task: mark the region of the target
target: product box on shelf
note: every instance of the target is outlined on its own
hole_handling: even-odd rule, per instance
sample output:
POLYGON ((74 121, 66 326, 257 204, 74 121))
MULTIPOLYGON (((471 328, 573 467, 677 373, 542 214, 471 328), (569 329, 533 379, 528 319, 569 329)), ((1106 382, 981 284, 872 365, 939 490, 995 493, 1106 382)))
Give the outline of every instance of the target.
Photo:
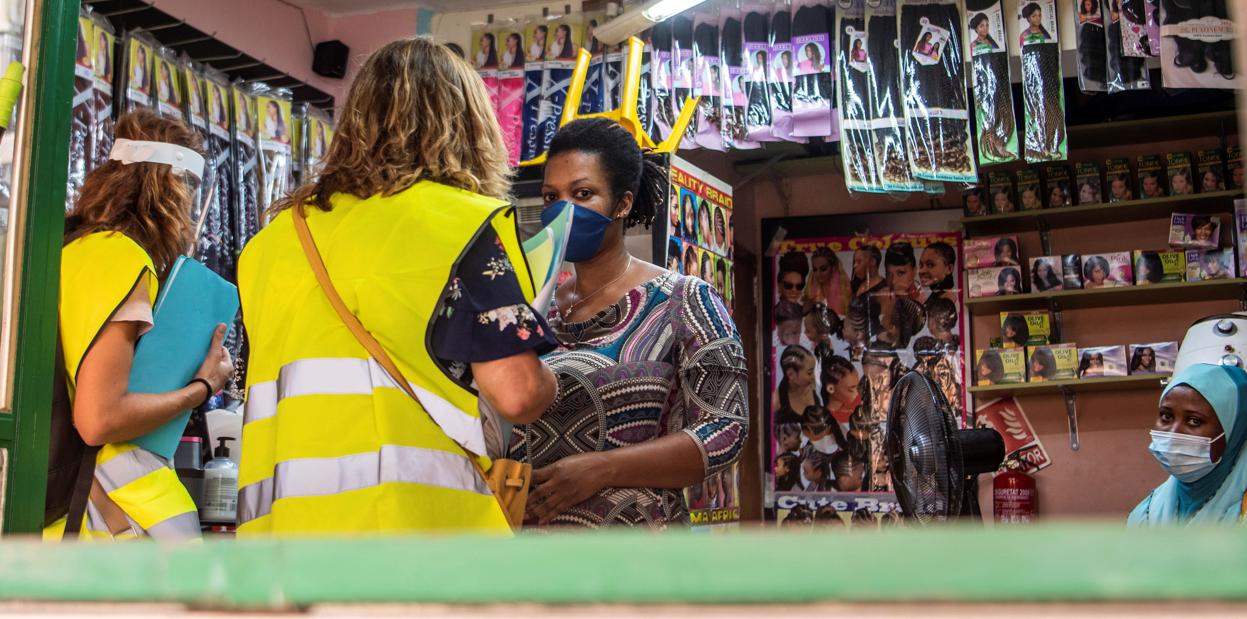
POLYGON ((1017 193, 1020 206, 1022 210, 1032 210, 1041 209, 1045 207, 1040 190, 1040 184, 1038 171, 1031 169, 1025 169, 1017 171, 1017 193))
POLYGON ((1167 175, 1169 182, 1169 188, 1171 195, 1186 195, 1194 193, 1191 155, 1186 152, 1176 152, 1167 154, 1167 175))
POLYGON ((1131 256, 1129 252, 1112 252, 1100 254, 1086 254, 1082 256, 1083 289, 1120 287, 1133 286, 1134 280, 1131 256))
POLYGON ((1108 202, 1113 203, 1134 200, 1129 160, 1124 158, 1114 158, 1106 160, 1106 183, 1108 190, 1108 202))
POLYGON ((1048 344, 1051 336, 1051 314, 1045 310, 1000 312, 1001 332, 1001 342, 1003 347, 1008 348, 1023 347, 1048 344))
POLYGON ((963 240, 963 254, 966 268, 977 268, 993 266, 1018 265, 1020 256, 1018 247, 1018 239, 1016 235, 1007 235, 1003 236, 979 237, 963 240))
POLYGON ((1022 276, 1019 266, 1002 266, 998 267, 992 267, 969 269, 966 276, 968 281, 969 291, 969 296, 973 298, 1019 294, 1023 292, 1022 276))
POLYGON ((1098 164, 1091 162, 1078 162, 1076 166, 1076 174, 1075 178, 1077 194, 1076 202, 1080 205, 1103 203, 1101 173, 1098 164))
POLYGON ((1026 382, 1026 365, 1025 356, 1026 352, 1024 348, 1006 349, 989 348, 976 350, 975 385, 984 385, 1019 384, 1026 382))
POLYGON ((1197 162, 1198 190, 1201 194, 1226 190, 1224 178, 1224 163, 1220 149, 1204 149, 1197 152, 1196 156, 1197 162))
POLYGON ((1047 208, 1056 208, 1073 205, 1070 179, 1071 177, 1069 168, 1065 163, 1047 165, 1044 169, 1044 197, 1047 208))
POLYGON ((986 192, 983 185, 975 185, 965 189, 962 195, 964 212, 967 217, 982 216, 990 214, 989 200, 986 197, 986 192))
POLYGON ((1063 284, 1064 289, 1083 289, 1082 266, 1081 255, 1073 254, 1071 255, 1065 255, 1061 257, 1063 284))
POLYGON ((1078 350, 1076 344, 1072 343, 1027 346, 1028 381, 1033 383, 1057 380, 1066 380, 1076 378, 1079 364, 1078 350))
POLYGON ((1172 374, 1178 351, 1178 343, 1171 341, 1154 343, 1134 344, 1129 345, 1129 375, 1148 374, 1172 374))
POLYGON ((1062 274, 1062 256, 1042 256, 1030 259, 1030 284, 1032 292, 1043 292, 1057 290, 1061 290, 1065 287, 1062 274))
POLYGON ((1110 376, 1127 376, 1127 363, 1125 346, 1121 345, 1113 346, 1087 347, 1079 349, 1079 355, 1078 378, 1084 378, 1110 376))
POLYGON ((1146 199, 1163 197, 1167 195, 1165 179, 1163 172, 1163 163, 1160 155, 1140 155, 1137 159, 1138 199, 1146 199))
POLYGON ((1176 213, 1172 213, 1171 220, 1169 243, 1173 247, 1178 247, 1186 249, 1215 249, 1219 246, 1220 232, 1220 219, 1216 216, 1176 213))
POLYGON ((1191 282, 1218 279, 1225 279, 1233 277, 1233 252, 1229 249, 1217 249, 1213 250, 1186 250, 1186 257, 1187 266, 1186 273, 1186 281, 1191 282))
POLYGON ((1228 189, 1244 189, 1244 172, 1243 167, 1242 152, 1240 146, 1229 146, 1227 149, 1227 161, 1226 159, 1227 170, 1226 185, 1228 189))
POLYGON ((998 214, 1016 212, 1016 201, 1014 191, 1014 181, 1012 173, 1005 171, 994 171, 989 173, 988 180, 988 186, 992 207, 992 212, 998 214))
POLYGON ((1187 272, 1186 253, 1182 251, 1160 251, 1134 250, 1134 276, 1136 285, 1146 285, 1163 282, 1180 282, 1185 281, 1187 272))
POLYGON ((1236 199, 1234 219, 1235 223, 1235 247, 1237 250, 1237 272, 1239 277, 1247 277, 1247 199, 1236 199))

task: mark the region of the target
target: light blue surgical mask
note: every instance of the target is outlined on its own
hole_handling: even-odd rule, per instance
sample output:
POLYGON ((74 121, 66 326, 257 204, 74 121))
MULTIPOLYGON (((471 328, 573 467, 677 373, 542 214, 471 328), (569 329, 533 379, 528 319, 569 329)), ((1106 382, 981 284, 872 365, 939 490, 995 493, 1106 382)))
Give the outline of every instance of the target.
POLYGON ((1187 434, 1152 430, 1150 450, 1165 471, 1182 482, 1193 483, 1203 478, 1216 467, 1217 463, 1211 458, 1211 447, 1213 442, 1225 436, 1224 432, 1216 438, 1199 437, 1187 434))
POLYGON ((568 206, 573 208, 572 224, 565 256, 566 260, 574 263, 586 261, 594 257, 599 251, 607 229, 614 220, 591 209, 565 201, 557 201, 549 205, 542 211, 541 218, 543 225, 547 226, 568 206))

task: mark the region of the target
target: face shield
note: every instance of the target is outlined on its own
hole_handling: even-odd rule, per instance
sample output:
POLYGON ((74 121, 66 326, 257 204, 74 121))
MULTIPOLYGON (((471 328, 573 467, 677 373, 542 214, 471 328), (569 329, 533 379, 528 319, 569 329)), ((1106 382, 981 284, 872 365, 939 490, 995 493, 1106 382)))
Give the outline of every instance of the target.
POLYGON ((137 163, 152 163, 170 165, 176 175, 184 181, 191 196, 192 209, 197 208, 201 203, 201 190, 205 164, 203 156, 191 149, 179 145, 161 142, 116 139, 110 154, 110 159, 118 161, 126 165, 137 163))

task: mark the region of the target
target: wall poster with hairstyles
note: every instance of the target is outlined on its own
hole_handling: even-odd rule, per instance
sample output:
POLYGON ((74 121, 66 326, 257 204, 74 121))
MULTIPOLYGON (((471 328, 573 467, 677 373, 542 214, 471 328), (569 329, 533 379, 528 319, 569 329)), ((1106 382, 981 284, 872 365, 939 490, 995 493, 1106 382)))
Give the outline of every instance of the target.
POLYGON ((903 219, 915 220, 902 225, 921 226, 938 219, 916 214, 859 216, 872 222, 839 222, 856 216, 778 220, 786 230, 801 230, 810 236, 773 235, 777 224, 763 222, 764 238, 777 238, 763 262, 763 318, 769 334, 763 341, 766 363, 763 406, 769 480, 768 503, 781 525, 803 527, 821 524, 875 527, 900 518, 884 447, 893 384, 912 369, 932 378, 950 402, 960 425, 965 423, 960 257, 960 232, 882 232, 903 219))

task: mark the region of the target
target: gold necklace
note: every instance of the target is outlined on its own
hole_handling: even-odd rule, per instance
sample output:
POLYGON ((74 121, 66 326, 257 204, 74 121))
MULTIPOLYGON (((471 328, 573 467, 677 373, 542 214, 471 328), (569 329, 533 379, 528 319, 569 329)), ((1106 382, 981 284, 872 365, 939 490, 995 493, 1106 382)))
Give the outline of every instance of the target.
POLYGON ((577 278, 573 288, 573 294, 578 300, 569 304, 566 310, 562 312, 563 320, 569 320, 574 313, 575 309, 591 299, 604 290, 616 283, 626 275, 633 261, 633 257, 629 256, 628 262, 627 262, 619 275, 587 296, 581 298, 579 292, 579 278, 577 278))

